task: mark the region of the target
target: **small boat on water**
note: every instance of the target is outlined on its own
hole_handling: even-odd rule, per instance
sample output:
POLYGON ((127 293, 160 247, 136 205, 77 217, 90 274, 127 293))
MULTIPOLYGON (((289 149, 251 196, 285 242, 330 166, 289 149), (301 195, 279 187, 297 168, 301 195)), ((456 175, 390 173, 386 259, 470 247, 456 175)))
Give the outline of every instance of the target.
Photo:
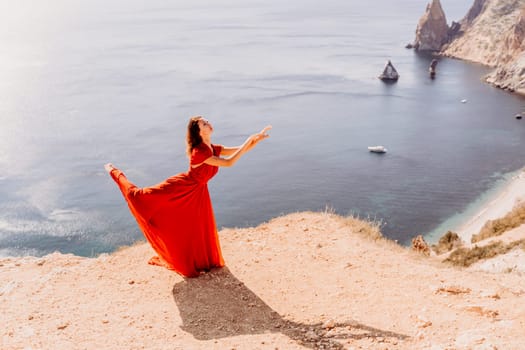
POLYGON ((383 146, 379 145, 377 146, 369 146, 368 149, 370 152, 379 153, 386 153, 387 151, 387 149, 383 146))

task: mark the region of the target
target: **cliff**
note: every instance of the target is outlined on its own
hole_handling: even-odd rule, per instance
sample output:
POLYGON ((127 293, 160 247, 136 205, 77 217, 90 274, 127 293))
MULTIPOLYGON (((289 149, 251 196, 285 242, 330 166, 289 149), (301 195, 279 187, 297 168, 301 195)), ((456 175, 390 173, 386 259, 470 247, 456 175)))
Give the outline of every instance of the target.
POLYGON ((444 46, 441 51, 444 56, 453 57, 483 64, 494 68, 494 71, 485 77, 486 81, 498 87, 525 95, 525 0, 476 0, 467 14, 459 23, 459 28, 455 27, 454 34, 444 46))
MULTIPOLYGON (((294 213, 251 228, 220 230, 221 244, 228 267, 217 269, 193 279, 185 279, 169 270, 146 264, 153 252, 148 244, 143 243, 95 258, 85 258, 57 253, 41 257, 0 258, 0 313, 3 317, 0 332, 0 348, 4 350, 27 349, 218 349, 278 349, 391 349, 522 349, 525 315, 522 305, 525 292, 525 280, 521 272, 513 268, 494 273, 471 267, 458 268, 442 263, 438 257, 422 255, 381 238, 378 228, 354 218, 339 217, 329 213, 294 213)), ((512 252, 525 258, 525 252, 519 249, 512 252)), ((510 265, 524 266, 522 259, 510 265)))

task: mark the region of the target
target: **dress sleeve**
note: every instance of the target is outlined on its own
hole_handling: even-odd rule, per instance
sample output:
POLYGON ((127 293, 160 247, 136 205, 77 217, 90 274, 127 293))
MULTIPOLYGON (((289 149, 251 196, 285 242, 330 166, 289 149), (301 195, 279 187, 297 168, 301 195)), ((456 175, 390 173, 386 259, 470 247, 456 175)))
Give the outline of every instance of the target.
POLYGON ((195 165, 203 163, 206 159, 210 158, 213 155, 211 149, 205 145, 199 145, 192 150, 190 162, 191 165, 195 165))
POLYGON ((223 145, 218 145, 212 144, 212 146, 214 150, 214 155, 219 156, 220 156, 221 153, 223 148, 223 145))

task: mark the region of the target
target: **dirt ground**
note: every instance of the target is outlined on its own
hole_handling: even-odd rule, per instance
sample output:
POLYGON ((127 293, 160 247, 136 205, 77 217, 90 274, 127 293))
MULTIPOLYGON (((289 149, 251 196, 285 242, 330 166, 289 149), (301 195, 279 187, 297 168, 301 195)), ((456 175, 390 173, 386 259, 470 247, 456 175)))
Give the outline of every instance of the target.
POLYGON ((194 279, 186 279, 168 270, 146 264, 153 253, 149 245, 143 243, 95 258, 85 258, 55 253, 41 258, 29 257, 0 259, 1 349, 315 349, 521 349, 524 341, 525 317, 525 280, 521 269, 507 269, 502 272, 476 266, 460 269, 443 264, 437 256, 427 257, 386 240, 370 238, 366 224, 327 213, 296 213, 278 218, 254 228, 221 230, 220 236, 227 267, 209 272, 194 279))

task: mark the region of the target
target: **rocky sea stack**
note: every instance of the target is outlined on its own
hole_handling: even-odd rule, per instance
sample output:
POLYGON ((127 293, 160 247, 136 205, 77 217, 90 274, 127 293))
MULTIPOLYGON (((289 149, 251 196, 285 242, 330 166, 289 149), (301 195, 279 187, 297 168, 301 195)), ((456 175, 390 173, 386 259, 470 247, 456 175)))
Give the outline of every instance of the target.
POLYGON ((424 14, 420 19, 416 31, 416 37, 413 46, 417 51, 437 51, 441 50, 442 46, 448 42, 449 36, 449 29, 443 9, 439 0, 434 0, 428 5, 424 14))

